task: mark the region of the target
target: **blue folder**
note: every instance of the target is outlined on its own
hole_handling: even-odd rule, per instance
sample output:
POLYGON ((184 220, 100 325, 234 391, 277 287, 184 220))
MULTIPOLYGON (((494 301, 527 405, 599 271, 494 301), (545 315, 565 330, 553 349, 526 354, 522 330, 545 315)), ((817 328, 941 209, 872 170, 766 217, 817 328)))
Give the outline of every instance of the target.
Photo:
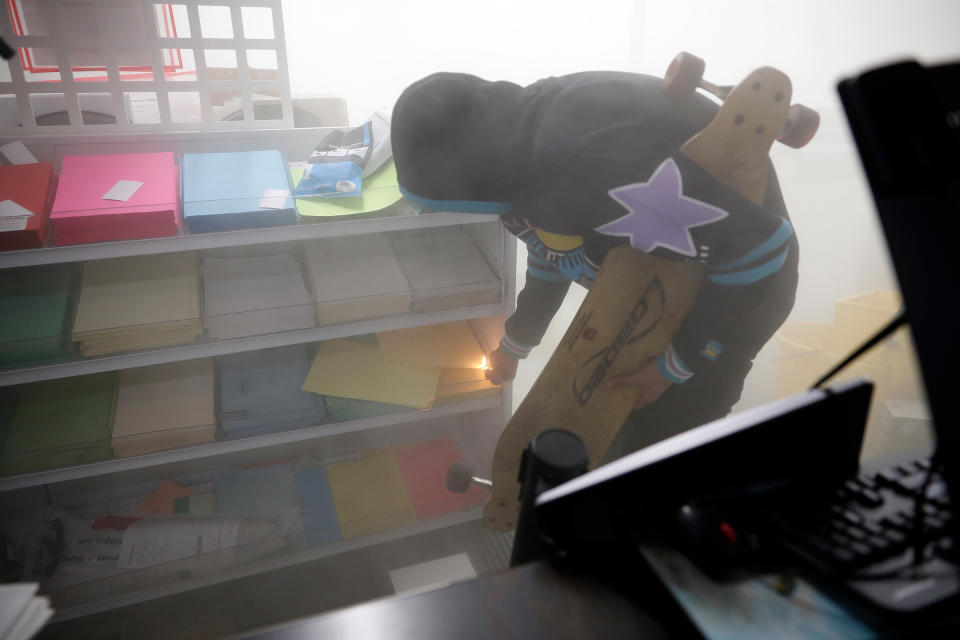
POLYGON ((285 190, 292 193, 287 165, 281 153, 275 150, 221 153, 188 153, 183 156, 181 176, 184 219, 190 232, 218 231, 297 224, 297 216, 292 195, 276 202, 281 208, 262 207, 263 199, 270 190, 285 190))

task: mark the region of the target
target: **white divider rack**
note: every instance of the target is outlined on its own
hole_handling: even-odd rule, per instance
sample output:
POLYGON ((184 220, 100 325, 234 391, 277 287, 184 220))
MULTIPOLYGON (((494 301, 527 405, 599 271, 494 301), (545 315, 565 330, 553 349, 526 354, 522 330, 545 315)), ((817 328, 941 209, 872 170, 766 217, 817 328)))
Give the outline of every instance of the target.
POLYGON ((16 96, 18 123, 5 122, 0 134, 135 132, 181 130, 250 130, 264 127, 293 128, 293 119, 280 0, 178 0, 174 3, 161 3, 150 0, 15 0, 13 15, 7 2, 0 3, 0 35, 20 55, 9 61, 9 81, 0 83, 0 96, 16 96), (106 104, 115 122, 85 122, 80 96, 110 96, 106 104), (64 105, 68 119, 65 124, 43 123, 38 105, 42 95, 53 96, 64 105), (229 37, 205 35, 213 31, 210 21, 201 21, 199 7, 229 10, 229 37), (242 120, 216 120, 212 105, 223 94, 240 97, 242 120), (199 101, 199 117, 177 118, 171 107, 171 94, 195 94, 199 101), (195 78, 167 77, 171 56, 182 58, 185 51, 194 63, 195 78), (253 94, 268 96, 282 108, 279 117, 256 119, 253 94), (138 119, 129 96, 155 95, 157 114, 138 119), (248 62, 249 52, 265 53, 271 60, 269 74, 254 73, 248 62), (174 33, 162 21, 174 19, 167 7, 177 8, 179 17, 186 13, 188 30, 174 33), (32 70, 33 51, 40 51, 55 64, 34 75, 32 70), (208 58, 215 55, 229 59, 224 74, 212 74, 208 58), (25 11, 40 22, 39 34, 31 33, 31 24, 23 20, 25 11), (258 35, 270 34, 269 38, 246 38, 254 23, 258 35), (120 72, 128 67, 143 71, 139 76, 120 72))

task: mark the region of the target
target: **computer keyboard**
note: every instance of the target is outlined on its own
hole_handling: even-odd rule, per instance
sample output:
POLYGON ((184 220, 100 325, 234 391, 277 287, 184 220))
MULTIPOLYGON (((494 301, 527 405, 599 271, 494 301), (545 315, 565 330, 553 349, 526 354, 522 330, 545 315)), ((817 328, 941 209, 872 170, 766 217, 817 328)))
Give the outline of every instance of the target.
POLYGON ((946 484, 939 469, 927 458, 891 466, 875 473, 861 473, 836 486, 813 490, 809 487, 793 487, 770 503, 766 518, 780 544, 804 566, 811 568, 831 587, 880 612, 908 614, 926 610, 959 595, 958 554, 953 530, 951 505, 946 484), (924 496, 918 507, 916 500, 922 492, 924 496))

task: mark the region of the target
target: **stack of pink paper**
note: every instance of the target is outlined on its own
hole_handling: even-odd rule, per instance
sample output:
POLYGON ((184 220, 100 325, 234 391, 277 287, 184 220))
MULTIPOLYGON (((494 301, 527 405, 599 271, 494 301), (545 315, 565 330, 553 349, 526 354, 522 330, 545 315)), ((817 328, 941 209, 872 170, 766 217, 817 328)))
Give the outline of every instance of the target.
POLYGON ((86 156, 67 156, 63 158, 59 182, 50 218, 53 225, 55 246, 95 242, 172 236, 177 234, 179 221, 178 188, 178 173, 172 152, 86 156))

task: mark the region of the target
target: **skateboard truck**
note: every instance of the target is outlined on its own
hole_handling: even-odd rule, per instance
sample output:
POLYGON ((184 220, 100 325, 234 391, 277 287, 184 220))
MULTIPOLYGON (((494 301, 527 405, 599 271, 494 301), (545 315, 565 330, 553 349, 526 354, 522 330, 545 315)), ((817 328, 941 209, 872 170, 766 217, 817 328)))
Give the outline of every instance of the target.
POLYGON ((589 456, 585 444, 576 434, 560 429, 548 429, 536 435, 522 454, 518 478, 521 484, 520 499, 520 511, 511 556, 511 567, 545 557, 550 550, 549 543, 540 535, 535 510, 535 499, 540 493, 574 478, 587 471, 589 456))
MULTIPOLYGON (((681 99, 693 93, 698 88, 712 94, 722 101, 726 100, 735 87, 734 85, 718 85, 703 79, 706 61, 688 52, 680 52, 671 62, 665 75, 664 84, 666 92, 674 98, 681 99)), ((777 140, 786 145, 795 148, 803 147, 813 138, 819 126, 820 117, 818 112, 802 104, 793 104, 789 108, 787 121, 783 129, 777 136, 777 140)))
POLYGON ((492 490, 493 485, 492 481, 479 477, 473 476, 473 468, 469 465, 461 461, 455 461, 448 470, 446 477, 446 487, 449 491, 462 494, 467 492, 471 485, 478 486, 488 491, 492 490))

